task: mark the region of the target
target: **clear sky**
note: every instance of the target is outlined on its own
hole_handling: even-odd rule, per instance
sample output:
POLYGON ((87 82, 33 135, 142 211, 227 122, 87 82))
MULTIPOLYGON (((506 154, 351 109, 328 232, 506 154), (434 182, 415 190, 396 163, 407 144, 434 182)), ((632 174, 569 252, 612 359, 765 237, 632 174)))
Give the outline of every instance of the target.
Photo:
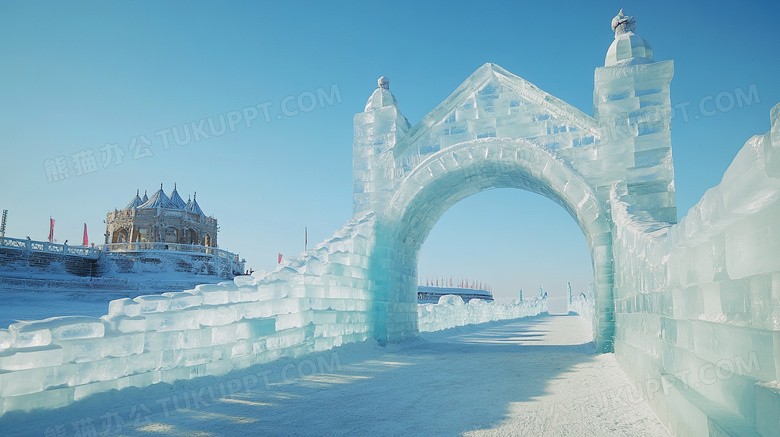
MULTIPOLYGON (((746 139, 769 130, 769 109, 780 100, 780 5, 776 2, 532 2, 219 2, 1 2, 0 10, 0 209, 9 209, 7 236, 45 240, 50 216, 56 220, 55 238, 79 243, 85 222, 92 242, 103 243, 105 213, 125 206, 138 189, 152 193, 163 183, 167 194, 176 182, 184 200, 194 191, 204 212, 220 220, 219 246, 242 255, 254 269, 273 269, 278 252, 291 257, 303 250, 303 228, 308 226, 310 246, 328 237, 352 216, 352 115, 361 111, 381 75, 391 78, 391 88, 411 124, 417 123, 483 63, 493 62, 592 115, 593 72, 602 62, 613 37, 609 22, 621 8, 637 18, 637 33, 652 43, 656 60, 675 60, 671 102, 678 110, 672 124, 678 210, 681 218, 719 179, 746 139), (244 108, 258 105, 269 110, 246 126, 245 119, 219 136, 183 138, 184 125, 202 123, 205 132, 244 108), (333 100, 310 106, 308 97, 324 89, 333 100), (738 92, 755 96, 748 105, 728 105, 738 92)), ((491 283, 497 299, 513 298, 522 287, 528 297, 540 288, 562 290, 570 280, 578 293, 592 281, 591 262, 582 232, 561 207, 546 199, 520 190, 496 190, 469 197, 446 212, 424 245, 420 263, 420 276, 466 277, 491 283)))

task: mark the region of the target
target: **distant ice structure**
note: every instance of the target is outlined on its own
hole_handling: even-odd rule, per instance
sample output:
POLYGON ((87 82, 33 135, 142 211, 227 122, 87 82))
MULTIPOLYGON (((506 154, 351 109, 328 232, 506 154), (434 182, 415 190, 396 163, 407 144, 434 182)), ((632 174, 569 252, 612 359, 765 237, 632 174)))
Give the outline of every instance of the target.
POLYGON ((512 319, 537 315, 547 310, 547 301, 540 299, 535 299, 521 303, 517 301, 508 304, 504 304, 477 299, 473 299, 466 304, 460 296, 454 295, 445 295, 440 298, 438 304, 427 303, 418 305, 418 323, 420 332, 431 332, 461 326, 501 320, 512 319))
POLYGON ((587 320, 592 320, 595 314, 595 303, 593 297, 593 284, 589 285, 588 294, 582 293, 572 297, 567 309, 571 313, 575 313, 587 320))

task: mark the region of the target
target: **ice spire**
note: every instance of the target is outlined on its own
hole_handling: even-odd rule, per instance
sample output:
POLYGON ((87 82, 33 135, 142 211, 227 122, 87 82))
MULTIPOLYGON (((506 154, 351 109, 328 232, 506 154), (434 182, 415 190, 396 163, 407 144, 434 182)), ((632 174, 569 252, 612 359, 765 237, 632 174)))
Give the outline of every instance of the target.
POLYGON ((139 194, 140 190, 137 190, 137 192, 135 196, 128 204, 124 209, 131 209, 136 208, 143 204, 144 203, 140 197, 139 198, 139 194))
POLYGON ((173 192, 170 194, 169 198, 174 205, 175 205, 177 209, 183 209, 187 206, 183 200, 178 193, 176 183, 175 183, 173 192))
POLYGON ((377 81, 377 87, 367 101, 364 111, 368 111, 373 109, 377 109, 389 106, 394 106, 400 111, 399 103, 393 94, 389 91, 390 80, 385 76, 381 76, 377 81))
POLYGON ((162 183, 161 188, 156 192, 145 202, 138 208, 164 208, 175 209, 176 207, 171 201, 169 197, 164 193, 162 183))
POLYGON ((192 213, 200 215, 204 215, 204 214, 198 204, 196 198, 197 193, 195 192, 193 196, 191 201, 188 201, 184 209, 192 213))

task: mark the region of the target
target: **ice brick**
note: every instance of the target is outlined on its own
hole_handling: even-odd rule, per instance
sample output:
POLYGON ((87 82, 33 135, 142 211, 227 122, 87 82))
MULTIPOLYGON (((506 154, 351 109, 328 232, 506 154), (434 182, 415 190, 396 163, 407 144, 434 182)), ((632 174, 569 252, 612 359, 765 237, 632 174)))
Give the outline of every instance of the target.
POLYGON ((198 294, 194 294, 185 292, 180 292, 176 293, 172 293, 168 296, 170 300, 169 306, 169 310, 172 311, 190 308, 200 306, 203 302, 203 296, 198 294))
POLYGON ((109 302, 109 306, 108 315, 111 316, 117 315, 138 316, 140 315, 141 305, 137 302, 132 299, 128 298, 123 298, 121 299, 116 299, 109 302))
POLYGON ((156 295, 148 295, 144 296, 139 296, 133 299, 140 306, 139 310, 141 314, 145 314, 165 311, 169 308, 171 300, 168 296, 156 295))
POLYGON ((63 351, 61 347, 53 345, 44 346, 21 349, 10 349, 0 352, 0 370, 17 370, 55 366, 60 365, 63 361, 63 351))
POLYGON ((231 323, 238 319, 238 309, 233 305, 223 305, 207 306, 205 305, 200 308, 198 320, 201 326, 219 326, 231 323))
POLYGON ((103 316, 101 318, 106 325, 108 332, 135 333, 138 332, 142 332, 146 330, 146 316, 128 316, 123 314, 103 316))

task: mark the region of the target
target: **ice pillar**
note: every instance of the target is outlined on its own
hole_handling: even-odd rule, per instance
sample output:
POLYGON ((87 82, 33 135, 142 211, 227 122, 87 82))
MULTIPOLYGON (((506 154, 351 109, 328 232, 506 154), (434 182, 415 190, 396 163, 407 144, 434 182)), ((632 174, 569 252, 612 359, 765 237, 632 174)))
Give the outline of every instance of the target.
POLYGON ((626 181, 629 195, 633 197, 635 207, 648 213, 653 219, 673 223, 677 221, 670 127, 671 118, 670 85, 673 74, 673 61, 654 62, 652 47, 648 42, 634 33, 635 21, 633 17, 623 15, 622 11, 611 21, 615 38, 608 51, 604 67, 596 68, 594 84, 594 116, 598 121, 603 134, 598 152, 604 174, 611 181, 626 181))
POLYGON ((368 211, 381 212, 393 193, 394 162, 391 150, 396 143, 410 128, 410 124, 401 112, 396 98, 389 90, 389 80, 383 76, 378 79, 378 86, 366 103, 364 111, 354 116, 353 171, 353 215, 368 211))

